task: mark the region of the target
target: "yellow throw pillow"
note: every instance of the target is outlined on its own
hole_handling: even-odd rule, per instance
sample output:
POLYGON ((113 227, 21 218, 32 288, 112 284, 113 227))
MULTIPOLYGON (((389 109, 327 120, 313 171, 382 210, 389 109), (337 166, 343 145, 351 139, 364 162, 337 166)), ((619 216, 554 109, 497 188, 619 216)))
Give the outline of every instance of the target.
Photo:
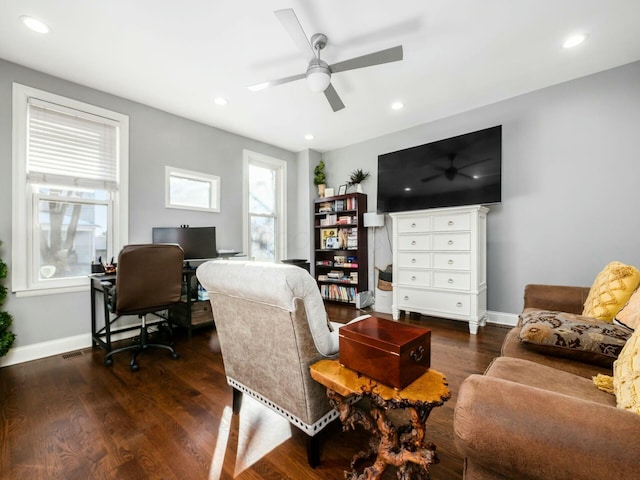
POLYGON ((613 386, 616 397, 617 407, 623 409, 640 414, 640 329, 637 329, 624 346, 618 358, 614 363, 613 370, 613 386))
POLYGON ((623 308, 615 315, 614 322, 619 325, 625 326, 635 331, 640 325, 640 288, 634 292, 629 300, 623 308))
POLYGON ((629 299, 634 291, 640 283, 640 271, 634 267, 617 261, 613 261, 606 266, 597 276, 590 290, 584 305, 583 316, 587 316, 611 322, 616 314, 629 299))

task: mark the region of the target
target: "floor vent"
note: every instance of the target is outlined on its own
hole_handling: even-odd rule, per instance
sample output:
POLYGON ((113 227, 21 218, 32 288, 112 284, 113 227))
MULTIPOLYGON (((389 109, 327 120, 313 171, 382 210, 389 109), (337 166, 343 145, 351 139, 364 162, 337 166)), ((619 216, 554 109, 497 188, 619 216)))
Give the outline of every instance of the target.
POLYGON ((65 354, 63 354, 62 357, 63 359, 67 359, 75 357, 82 356, 84 352, 80 351, 74 351, 76 352, 72 352, 65 354))

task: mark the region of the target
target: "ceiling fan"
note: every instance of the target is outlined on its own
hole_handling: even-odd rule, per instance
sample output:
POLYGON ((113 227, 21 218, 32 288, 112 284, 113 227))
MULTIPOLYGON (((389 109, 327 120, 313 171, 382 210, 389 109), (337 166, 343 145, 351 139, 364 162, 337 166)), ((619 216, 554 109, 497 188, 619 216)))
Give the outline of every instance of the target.
POLYGON ((318 32, 308 39, 293 9, 282 9, 274 12, 277 17, 296 45, 309 60, 309 64, 305 73, 256 84, 248 87, 252 91, 258 91, 270 87, 306 78, 310 89, 315 92, 323 92, 334 112, 342 110, 345 106, 331 83, 331 74, 361 68, 403 60, 403 51, 402 46, 398 46, 357 57, 330 65, 320 58, 320 52, 327 44, 327 36, 318 32))
POLYGON ((459 168, 453 165, 457 155, 457 153, 451 153, 448 155, 449 163, 449 167, 433 166, 434 169, 443 172, 441 173, 421 179, 421 182, 428 182, 440 177, 444 176, 447 180, 452 181, 458 176, 473 180, 479 178, 476 176, 472 176, 460 171, 462 170, 475 165, 491 160, 491 158, 487 158, 470 163, 459 168))

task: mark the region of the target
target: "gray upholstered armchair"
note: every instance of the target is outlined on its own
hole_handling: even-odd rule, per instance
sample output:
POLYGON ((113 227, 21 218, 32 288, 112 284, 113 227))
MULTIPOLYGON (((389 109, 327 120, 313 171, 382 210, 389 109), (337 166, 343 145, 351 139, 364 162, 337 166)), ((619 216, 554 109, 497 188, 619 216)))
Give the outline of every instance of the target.
POLYGON ((238 413, 242 393, 250 395, 281 415, 308 435, 307 453, 310 465, 316 467, 319 463, 317 434, 338 415, 330 406, 326 397, 325 388, 311 379, 308 366, 323 358, 336 358, 338 351, 338 324, 332 325, 328 320, 322 299, 315 281, 306 270, 292 265, 255 262, 211 261, 203 264, 197 269, 197 277, 209 294, 228 384, 234 388, 234 413, 238 413))

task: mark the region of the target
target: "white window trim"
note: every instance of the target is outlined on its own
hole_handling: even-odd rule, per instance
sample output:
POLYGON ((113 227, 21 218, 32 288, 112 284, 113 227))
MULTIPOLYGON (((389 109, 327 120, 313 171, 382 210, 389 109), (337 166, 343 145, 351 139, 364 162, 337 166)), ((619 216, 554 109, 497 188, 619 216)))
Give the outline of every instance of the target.
POLYGON ((269 168, 274 168, 279 170, 279 176, 281 183, 281 188, 277 188, 279 195, 277 199, 279 220, 277 223, 276 257, 276 262, 286 259, 287 245, 287 164, 286 161, 248 150, 243 150, 243 247, 244 251, 249 256, 249 201, 248 197, 249 193, 249 163, 256 164, 262 164, 269 168))
POLYGON ((12 246, 11 287, 18 297, 72 292, 88 290, 89 286, 88 280, 83 278, 63 279, 45 284, 29 284, 29 271, 33 269, 33 260, 31 240, 34 226, 26 221, 33 216, 28 212, 33 206, 33 197, 28 184, 26 171, 27 115, 29 98, 35 98, 69 108, 86 112, 119 122, 119 189, 113 193, 115 209, 111 221, 113 228, 112 239, 112 254, 115 255, 128 241, 128 169, 129 117, 125 115, 65 97, 13 82, 13 108, 12 123, 13 127, 12 150, 13 165, 12 186, 12 246))
POLYGON ((167 166, 165 166, 165 207, 169 208, 191 210, 212 212, 216 213, 220 212, 220 177, 214 175, 167 166), (170 193, 170 178, 173 176, 180 177, 209 183, 211 187, 211 193, 209 201, 210 207, 208 208, 176 204, 172 203, 170 193))

